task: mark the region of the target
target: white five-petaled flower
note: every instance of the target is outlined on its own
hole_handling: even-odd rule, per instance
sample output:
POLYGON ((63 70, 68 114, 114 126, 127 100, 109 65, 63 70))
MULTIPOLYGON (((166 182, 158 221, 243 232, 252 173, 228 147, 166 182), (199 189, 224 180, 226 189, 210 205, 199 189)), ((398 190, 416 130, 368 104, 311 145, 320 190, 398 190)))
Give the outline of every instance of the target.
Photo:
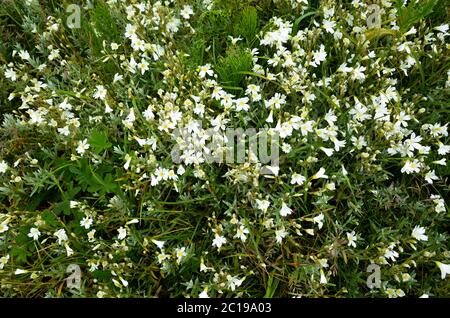
POLYGON ((284 217, 291 214, 293 212, 292 209, 287 206, 283 201, 282 206, 280 210, 280 215, 284 217))
POLYGON ((256 199, 256 204, 258 209, 263 210, 261 211, 266 212, 270 205, 270 202, 267 200, 262 200, 256 199))
POLYGON ((445 279, 446 277, 446 275, 450 275, 450 264, 446 264, 439 262, 435 262, 437 266, 438 266, 441 271, 441 279, 445 279))
POLYGON ((283 239, 288 233, 283 226, 282 228, 275 231, 276 241, 277 243, 281 243, 283 239))
POLYGON ((61 244, 68 240, 68 237, 65 230, 63 229, 61 229, 57 231, 53 234, 58 238, 58 244, 62 245, 61 244))
POLYGON ((226 243, 227 241, 225 237, 217 234, 215 234, 215 238, 213 240, 212 246, 216 246, 219 250, 220 249, 222 245, 226 243))
POLYGON ((191 6, 189 5, 184 5, 182 10, 180 11, 180 15, 185 19, 189 19, 191 15, 195 14, 191 6))
POLYGON ((29 55, 28 51, 25 50, 21 50, 19 53, 20 58, 23 60, 29 60, 30 58, 30 53, 29 55))
POLYGON ((291 178, 291 182, 289 183, 294 184, 302 185, 305 181, 307 179, 303 176, 297 173, 294 173, 291 178))
POLYGON ((89 229, 93 222, 93 219, 90 217, 86 216, 80 221, 80 225, 84 227, 85 229, 89 229))
POLYGON ((412 173, 416 173, 420 172, 421 164, 417 159, 412 160, 414 161, 407 160, 404 165, 401 169, 401 172, 404 173, 408 174, 412 173))
POLYGON ((215 73, 211 70, 211 65, 209 64, 204 65, 199 67, 199 72, 198 74, 200 78, 204 78, 207 75, 211 76, 215 73))
POLYGON ((8 255, 0 257, 0 269, 1 271, 4 267, 4 265, 6 265, 10 258, 10 257, 11 256, 8 255))
POLYGON ((126 228, 120 227, 118 230, 118 239, 121 240, 125 239, 127 235, 127 231, 126 228))
POLYGON ((17 77, 17 74, 16 73, 13 69, 9 68, 10 69, 6 69, 4 74, 7 79, 11 79, 11 81, 16 81, 17 77))
POLYGON ((144 59, 139 63, 137 65, 138 69, 141 71, 141 75, 144 75, 145 72, 149 70, 149 63, 145 60, 144 59))
POLYGON ((28 234, 28 237, 33 238, 33 240, 38 240, 38 239, 41 234, 41 232, 36 228, 31 228, 28 234))
POLYGON ((321 62, 326 60, 327 53, 325 51, 325 46, 322 44, 321 43, 320 50, 316 51, 313 52, 313 61, 310 63, 312 67, 317 67, 321 62))
POLYGON ((424 177, 426 181, 430 184, 433 184, 434 179, 435 180, 436 180, 440 179, 436 176, 435 171, 436 170, 431 170, 433 171, 428 171, 425 176, 426 177, 424 177))
POLYGON ((8 231, 9 228, 7 222, 4 222, 0 223, 0 233, 4 233, 4 232, 8 231))
POLYGON ((416 239, 419 240, 426 241, 428 240, 428 236, 425 235, 425 227, 415 226, 412 232, 411 236, 416 239))
POLYGON ((356 237, 355 231, 351 231, 353 232, 347 232, 346 234, 348 243, 346 244, 349 246, 356 247, 357 235, 356 237))
POLYGON ((0 162, 0 173, 4 173, 6 172, 8 168, 8 164, 3 160, 1 161, 0 162))
POLYGON ((183 258, 187 255, 186 250, 186 248, 184 247, 180 247, 182 248, 177 248, 176 247, 175 252, 177 259, 177 263, 180 264, 183 258))
POLYGON ((79 141, 78 144, 76 151, 81 155, 85 153, 90 147, 89 143, 88 143, 87 139, 82 140, 84 141, 79 141))
POLYGON ((239 279, 239 278, 235 276, 227 275, 227 284, 231 290, 232 291, 234 291, 236 287, 239 287, 242 283, 244 279, 239 279))
POLYGON ((240 225, 240 226, 237 230, 236 235, 233 237, 238 238, 243 242, 245 242, 247 238, 246 234, 250 233, 249 232, 249 231, 244 225, 240 225))
POLYGON ((103 85, 97 85, 96 88, 96 90, 93 95, 93 98, 103 100, 105 99, 107 92, 103 85))
POLYGON ((242 97, 244 98, 240 98, 236 100, 235 101, 236 107, 236 111, 243 111, 241 110, 247 111, 249 110, 249 106, 248 104, 249 98, 247 97, 242 97))
POLYGON ((318 224, 319 231, 323 226, 324 214, 322 213, 317 216, 313 218, 313 222, 317 224, 318 224))

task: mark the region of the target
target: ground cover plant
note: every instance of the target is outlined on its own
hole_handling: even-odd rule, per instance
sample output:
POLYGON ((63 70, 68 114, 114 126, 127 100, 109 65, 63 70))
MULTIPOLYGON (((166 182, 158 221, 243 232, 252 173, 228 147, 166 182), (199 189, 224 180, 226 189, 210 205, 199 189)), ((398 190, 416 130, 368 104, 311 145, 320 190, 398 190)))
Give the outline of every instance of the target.
POLYGON ((0 0, 0 296, 5 297, 440 297, 450 296, 449 175, 450 140, 448 135, 450 84, 448 4, 447 0, 409 1, 230 0, 82 1, 0 0), (262 156, 263 142, 267 141, 271 150, 262 156))

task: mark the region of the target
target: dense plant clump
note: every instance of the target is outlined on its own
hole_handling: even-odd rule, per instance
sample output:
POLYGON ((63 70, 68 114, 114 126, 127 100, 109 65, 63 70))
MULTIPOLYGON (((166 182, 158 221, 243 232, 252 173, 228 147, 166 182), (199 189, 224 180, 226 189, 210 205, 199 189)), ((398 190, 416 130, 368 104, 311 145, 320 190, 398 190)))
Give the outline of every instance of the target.
MULTIPOLYGON (((445 0, 418 1, 386 0, 363 1, 263 0, 133 0, 83 1, 74 9, 69 1, 3 0, 0 6, 0 295, 4 297, 440 297, 450 295, 449 168, 450 139, 448 135, 450 83, 448 7, 445 0), (267 131, 272 145, 280 149, 276 162, 263 162, 250 146, 239 160, 220 160, 229 149, 228 129, 267 131), (81 277, 78 287, 68 285, 68 268, 79 266, 81 277), (379 284, 371 285, 368 268, 379 268, 379 284)), ((243 134, 236 141, 252 144, 243 134)))

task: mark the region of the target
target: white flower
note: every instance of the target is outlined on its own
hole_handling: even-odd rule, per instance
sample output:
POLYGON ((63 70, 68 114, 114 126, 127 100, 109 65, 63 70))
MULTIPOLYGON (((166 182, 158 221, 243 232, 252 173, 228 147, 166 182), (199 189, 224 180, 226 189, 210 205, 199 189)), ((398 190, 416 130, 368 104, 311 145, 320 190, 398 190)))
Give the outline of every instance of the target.
POLYGON ((313 54, 313 60, 310 64, 311 66, 316 67, 321 63, 321 62, 326 60, 327 53, 325 51, 325 47, 322 43, 319 51, 314 51, 313 54))
POLYGON ((16 275, 18 275, 28 273, 28 271, 23 269, 16 269, 15 274, 16 275))
POLYGON ((204 65, 199 67, 199 72, 198 74, 200 78, 204 78, 207 75, 211 76, 215 73, 211 70, 211 65, 209 64, 204 65))
POLYGON ((10 258, 10 257, 11 256, 8 255, 0 257, 0 270, 2 270, 7 263, 10 258))
POLYGON ((389 259, 394 262, 397 260, 395 259, 399 257, 399 253, 394 250, 395 246, 396 245, 392 244, 387 247, 389 248, 385 248, 384 251, 383 257, 389 259))
POLYGON ((250 233, 249 232, 249 230, 242 225, 240 225, 240 226, 237 230, 236 235, 233 237, 238 238, 243 242, 245 242, 247 237, 246 234, 250 233))
POLYGON ((6 172, 8 168, 8 164, 3 160, 0 163, 0 173, 4 173, 6 172))
POLYGON ((38 240, 38 239, 41 234, 41 232, 36 228, 31 228, 28 234, 28 237, 33 238, 33 240, 38 240))
POLYGON ((6 69, 4 74, 7 79, 11 79, 11 81, 16 81, 17 77, 17 76, 16 72, 12 69, 8 68, 10 69, 6 69))
POLYGON ((291 214, 293 209, 289 208, 283 201, 282 206, 280 210, 280 215, 284 217, 291 214))
POLYGON ((137 65, 138 69, 141 71, 141 75, 144 75, 145 72, 149 70, 149 63, 145 60, 144 59, 139 63, 137 65))
POLYGON ((334 29, 336 25, 336 23, 335 21, 323 20, 323 28, 324 28, 326 32, 333 34, 334 33, 334 29))
POLYGON ((411 281, 411 275, 408 273, 402 273, 402 281, 405 282, 411 281))
POLYGON ((277 243, 281 243, 283 239, 288 233, 283 226, 281 229, 275 231, 276 241, 277 243))
POLYGON ((305 181, 307 179, 303 176, 299 174, 295 173, 294 173, 291 178, 291 182, 289 183, 294 184, 302 185, 305 181))
POLYGON ((436 30, 443 33, 447 33, 447 32, 449 29, 449 25, 447 24, 443 24, 439 26, 434 28, 436 30))
POLYGON ((441 155, 445 156, 446 154, 450 152, 450 145, 445 145, 440 142, 439 143, 438 154, 441 155))
POLYGON ((420 240, 425 241, 429 240, 428 239, 428 236, 425 235, 425 227, 415 226, 412 232, 411 236, 416 239, 420 241, 420 240))
POLYGON ((189 19, 191 15, 195 14, 191 6, 189 5, 184 5, 182 10, 180 11, 180 15, 185 19, 189 19))
POLYGON ((110 45, 112 50, 114 51, 118 49, 119 48, 119 44, 118 44, 114 42, 113 41, 110 45))
POLYGON ((17 74, 13 69, 9 68, 7 69, 6 69, 5 73, 5 77, 11 79, 11 81, 15 82, 17 78, 17 74))
POLYGON ((199 294, 199 298, 210 298, 207 292, 208 290, 208 288, 206 288, 199 294))
POLYGON ((65 126, 61 128, 59 128, 57 129, 58 133, 60 133, 62 135, 66 136, 70 135, 70 133, 69 126, 65 126))
POLYGON ((323 213, 322 213, 317 216, 313 218, 313 222, 317 224, 318 224, 318 228, 321 229, 323 227, 323 223, 324 217, 323 213))
POLYGON ((117 73, 114 75, 113 82, 114 83, 120 81, 123 79, 123 75, 117 73))
POLYGON ((435 262, 437 266, 438 266, 441 271, 441 279, 445 279, 446 275, 450 275, 450 264, 446 264, 439 262, 435 262))
POLYGON ((170 33, 176 33, 179 29, 180 24, 181 26, 181 21, 177 18, 176 17, 172 17, 167 23, 166 26, 166 30, 170 33))
POLYGON ((58 238, 58 244, 62 245, 61 244, 68 240, 68 237, 65 230, 63 229, 61 229, 57 231, 53 234, 58 238))
POLYGON ((96 230, 94 229, 93 229, 87 233, 89 243, 90 242, 96 241, 95 240, 95 234, 96 230))
POLYGON ((347 245, 349 246, 356 247, 357 236, 355 235, 355 231, 350 232, 352 233, 348 232, 346 234, 348 242, 347 245))
POLYGON ((240 98, 235 101, 236 107, 236 111, 242 111, 240 110, 248 111, 249 109, 249 107, 248 102, 250 100, 246 97, 242 98, 240 98))
POLYGON ((431 170, 433 171, 428 171, 425 176, 426 177, 424 177, 426 181, 430 184, 432 184, 434 180, 437 180, 440 179, 436 176, 435 171, 436 170, 431 170))
POLYGON ((162 250, 165 243, 164 241, 155 240, 153 239, 152 241, 158 248, 162 250))
POLYGON ((273 107, 276 109, 280 109, 282 104, 283 106, 286 102, 286 96, 282 94, 278 93, 275 93, 275 94, 272 98, 265 102, 265 104, 267 108, 271 108, 273 107))
POLYGON ((90 217, 87 216, 83 218, 80 222, 80 226, 82 226, 86 229, 89 229, 93 222, 93 219, 90 217))
POLYGON ((223 236, 221 236, 217 234, 215 234, 215 238, 213 240, 212 246, 216 246, 218 249, 222 248, 220 247, 227 242, 226 238, 223 236))
POLYGON ((321 150, 329 157, 333 155, 334 150, 331 148, 320 147, 321 150))
POLYGON ((360 81, 361 82, 365 79, 365 75, 364 72, 366 69, 366 68, 362 66, 358 66, 358 67, 352 69, 351 74, 351 79, 360 81))
POLYGON ((242 283, 244 279, 239 279, 239 278, 235 276, 227 275, 227 284, 231 290, 231 291, 235 291, 235 288, 240 286, 242 283))
POLYGON ((401 170, 402 173, 410 174, 411 173, 416 173, 420 172, 421 164, 417 159, 412 160, 414 161, 407 160, 401 170))
POLYGON ((118 239, 121 240, 125 239, 127 235, 127 230, 125 228, 121 227, 118 230, 118 239))
POLYGON ((438 165, 446 166, 446 158, 442 158, 442 159, 431 162, 438 165))
POLYGON ((6 232, 9 228, 6 221, 1 223, 0 224, 0 233, 2 233, 6 232))
POLYGON ((96 88, 96 90, 93 95, 93 98, 103 100, 105 99, 107 92, 103 85, 97 85, 96 88))
POLYGON ((325 170, 322 166, 317 173, 311 177, 312 180, 317 179, 323 178, 324 179, 328 179, 328 177, 325 173, 325 170))
POLYGON ((73 255, 74 252, 73 251, 66 242, 64 245, 64 246, 66 250, 66 254, 68 258, 69 257, 72 255, 73 255))
POLYGON ((86 150, 90 148, 90 146, 87 141, 87 139, 82 140, 84 141, 79 141, 76 150, 80 155, 84 154, 86 150))
POLYGON ((185 250, 187 249, 184 247, 180 247, 182 248, 177 248, 176 247, 175 252, 177 259, 177 263, 180 264, 182 260, 187 254, 185 250))
POLYGON ((263 210, 261 211, 266 212, 270 205, 270 202, 267 200, 262 200, 256 199, 256 204, 258 209, 263 210))
POLYGON ((431 197, 430 197, 436 205, 435 206, 435 212, 439 213, 444 212, 446 211, 445 204, 445 202, 440 195, 431 195, 431 197))
POLYGON ((160 255, 159 253, 157 257, 159 265, 160 263, 161 265, 164 261, 165 260, 170 258, 170 255, 164 253, 164 251, 161 251, 160 255))
POLYGON ((322 268, 320 270, 320 283, 322 284, 326 284, 327 282, 327 281, 326 277, 322 268))
POLYGON ((30 53, 29 55, 28 51, 25 50, 21 50, 19 53, 20 58, 23 60, 29 60, 30 58, 30 53))

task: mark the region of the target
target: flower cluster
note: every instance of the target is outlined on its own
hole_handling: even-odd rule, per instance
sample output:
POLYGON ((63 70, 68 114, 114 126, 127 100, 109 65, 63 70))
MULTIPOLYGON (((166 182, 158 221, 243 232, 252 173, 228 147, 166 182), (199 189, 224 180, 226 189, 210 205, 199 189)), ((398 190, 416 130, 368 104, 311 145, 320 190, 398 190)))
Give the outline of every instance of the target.
POLYGON ((0 52, 0 203, 0 283, 3 296, 33 296, 158 297, 367 296, 390 297, 448 295, 450 272, 448 158, 450 152, 448 91, 450 87, 449 50, 449 27, 437 8, 446 1, 428 1, 429 13, 398 1, 377 1, 382 27, 372 27, 367 22, 371 13, 365 1, 340 2, 296 0, 262 1, 258 9, 246 1, 109 1, 82 8, 83 20, 79 28, 69 28, 63 10, 49 10, 45 21, 38 18, 44 7, 37 1, 17 1, 21 24, 14 32, 24 33, 31 42, 12 35, 4 54, 0 52), (78 289, 61 288, 69 264, 80 265, 82 286, 78 289), (381 267, 381 286, 372 290, 362 278, 371 264, 381 267), (273 162, 262 161, 261 132, 274 149, 281 149, 273 162), (234 137, 244 150, 235 156, 234 137), (247 133, 229 136, 230 128, 247 133))

